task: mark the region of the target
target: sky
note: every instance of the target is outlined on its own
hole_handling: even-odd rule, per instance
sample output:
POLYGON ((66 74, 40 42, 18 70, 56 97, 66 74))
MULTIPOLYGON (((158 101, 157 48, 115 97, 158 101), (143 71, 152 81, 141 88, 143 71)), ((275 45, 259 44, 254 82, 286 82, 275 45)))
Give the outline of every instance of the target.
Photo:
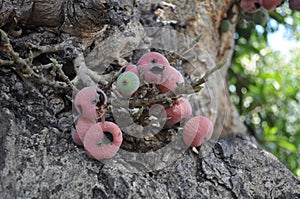
POLYGON ((289 54, 289 50, 293 49, 297 47, 299 48, 300 46, 300 42, 298 42, 294 40, 289 40, 285 35, 285 29, 283 25, 279 25, 278 31, 277 31, 274 33, 269 33, 268 36, 269 46, 274 50, 279 51, 285 55, 287 55, 289 54))

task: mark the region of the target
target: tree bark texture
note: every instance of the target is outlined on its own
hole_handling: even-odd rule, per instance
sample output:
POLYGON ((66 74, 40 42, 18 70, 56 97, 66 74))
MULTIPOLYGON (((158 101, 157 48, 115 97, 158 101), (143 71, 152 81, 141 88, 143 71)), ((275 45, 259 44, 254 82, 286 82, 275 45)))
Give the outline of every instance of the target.
POLYGON ((1 95, 6 97, 5 104, 1 99, 0 120, 1 128, 0 141, 1 157, 0 161, 1 179, 0 193, 2 198, 300 198, 300 181, 281 163, 275 157, 258 146, 246 136, 236 136, 220 140, 210 152, 203 158, 189 150, 185 152, 179 160, 171 166, 158 170, 141 173, 126 172, 127 168, 116 168, 88 158, 82 148, 77 146, 72 142, 68 131, 72 115, 67 112, 62 112, 56 116, 52 115, 58 108, 54 105, 59 98, 48 100, 46 96, 28 87, 18 80, 16 76, 8 73, 9 77, 2 74, 1 83, 1 95))
MULTIPOLYGON (((54 1, 38 0, 0 0, 0 27, 7 34, 10 44, 6 42, 1 50, 0 87, 0 155, 1 181, 0 192, 1 198, 300 198, 300 181, 272 155, 259 147, 255 140, 246 135, 246 130, 230 100, 226 87, 226 75, 234 48, 234 28, 239 14, 238 1, 234 0, 169 1, 97 0, 62 0, 54 1), (148 52, 151 47, 170 54, 170 58, 179 57, 183 60, 181 68, 186 77, 203 77, 220 64, 223 67, 205 78, 204 88, 193 96, 199 106, 197 113, 212 118, 215 130, 212 142, 197 149, 199 153, 187 150, 171 164, 163 163, 164 159, 171 158, 172 153, 167 150, 152 169, 146 168, 147 172, 133 172, 132 165, 127 162, 115 164, 93 161, 85 154, 84 150, 73 143, 70 133, 73 123, 72 104, 67 96, 72 96, 72 85, 76 89, 95 84, 105 85, 109 80, 111 74, 129 63, 135 63, 142 53, 148 52), (229 32, 223 33, 219 30, 221 22, 225 18, 231 20, 232 26, 229 32), (55 65, 53 58, 62 66, 62 71, 55 65), (4 48, 10 45, 15 50, 4 48), (52 74, 65 73, 57 77, 52 74), (226 138, 218 140, 221 135, 226 138)), ((134 150, 138 143, 124 147, 134 150)), ((5 38, 2 33, 1 44, 5 38)), ((140 164, 140 158, 135 164, 140 164)))

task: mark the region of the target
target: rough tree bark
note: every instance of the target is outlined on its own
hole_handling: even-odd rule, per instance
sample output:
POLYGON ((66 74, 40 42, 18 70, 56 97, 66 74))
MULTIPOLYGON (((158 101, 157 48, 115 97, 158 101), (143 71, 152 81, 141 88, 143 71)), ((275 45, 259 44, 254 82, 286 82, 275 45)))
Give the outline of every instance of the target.
MULTIPOLYGON (((1 180, 0 193, 1 198, 300 198, 300 181, 272 155, 264 150, 248 135, 229 99, 226 87, 226 73, 231 61, 234 45, 234 28, 239 14, 238 1, 234 0, 169 1, 93 0, 79 1, 71 0, 45 1, 0 0, 0 23, 1 29, 0 76, 0 175, 1 180), (71 96, 76 89, 97 83, 104 88, 109 82, 112 75, 121 67, 131 62, 135 63, 142 53, 147 52, 150 47, 169 55, 170 59, 181 60, 180 67, 187 78, 204 76, 221 64, 222 68, 211 74, 205 79, 204 89, 192 97, 200 107, 195 112, 211 117, 214 122, 215 131, 213 141, 199 148, 199 155, 189 149, 169 164, 164 163, 164 159, 171 158, 172 153, 166 150, 151 169, 135 170, 132 163, 124 162, 113 164, 94 161, 87 157, 84 150, 73 143, 70 134, 73 122, 71 96), (231 21, 232 27, 229 32, 223 33, 219 31, 220 23, 225 17, 231 21), (221 134, 225 138, 218 140, 221 134)), ((159 142, 158 138, 145 141, 143 146, 128 139, 123 147, 132 150, 159 142)), ((137 154, 135 164, 143 164, 137 154)))

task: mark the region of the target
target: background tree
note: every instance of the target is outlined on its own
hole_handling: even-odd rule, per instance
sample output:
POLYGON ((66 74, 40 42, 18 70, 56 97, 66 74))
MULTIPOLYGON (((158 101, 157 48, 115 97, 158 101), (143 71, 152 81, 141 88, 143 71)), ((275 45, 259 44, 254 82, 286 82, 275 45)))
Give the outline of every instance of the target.
MULTIPOLYGON (((284 54, 274 51, 269 47, 269 43, 274 43, 278 41, 269 41, 269 34, 278 31, 279 28, 284 30, 284 34, 285 38, 295 42, 299 41, 299 35, 297 30, 299 29, 299 12, 288 9, 288 1, 274 11, 269 12, 270 17, 267 23, 263 24, 255 24, 251 20, 243 18, 243 23, 238 26, 237 31, 236 44, 237 44, 233 58, 233 65, 229 71, 230 84, 229 88, 232 94, 232 99, 238 108, 239 112, 243 117, 244 122, 263 146, 274 154, 284 163, 299 177, 299 135, 300 135, 298 110, 299 108, 299 93, 300 89, 298 84, 300 75, 299 68, 299 47, 289 51, 284 50, 284 54)), ((290 46, 283 46, 283 49, 291 49, 290 46)))

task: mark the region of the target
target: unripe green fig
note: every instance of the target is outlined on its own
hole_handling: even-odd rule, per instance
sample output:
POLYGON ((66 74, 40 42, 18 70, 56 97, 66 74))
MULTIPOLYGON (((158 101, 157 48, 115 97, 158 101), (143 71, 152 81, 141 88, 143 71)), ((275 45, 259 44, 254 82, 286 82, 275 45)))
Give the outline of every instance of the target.
POLYGON ((265 25, 267 22, 269 18, 269 14, 267 10, 266 9, 262 9, 260 10, 252 15, 252 21, 256 24, 261 25, 265 25))
POLYGON ((231 24, 229 20, 227 19, 223 19, 225 20, 222 20, 220 27, 221 32, 224 33, 228 32, 230 30, 231 26, 231 24))
POLYGON ((129 96, 133 94, 139 88, 140 84, 139 78, 134 72, 128 71, 127 72, 123 72, 118 78, 116 84, 118 90, 122 95, 129 96))

